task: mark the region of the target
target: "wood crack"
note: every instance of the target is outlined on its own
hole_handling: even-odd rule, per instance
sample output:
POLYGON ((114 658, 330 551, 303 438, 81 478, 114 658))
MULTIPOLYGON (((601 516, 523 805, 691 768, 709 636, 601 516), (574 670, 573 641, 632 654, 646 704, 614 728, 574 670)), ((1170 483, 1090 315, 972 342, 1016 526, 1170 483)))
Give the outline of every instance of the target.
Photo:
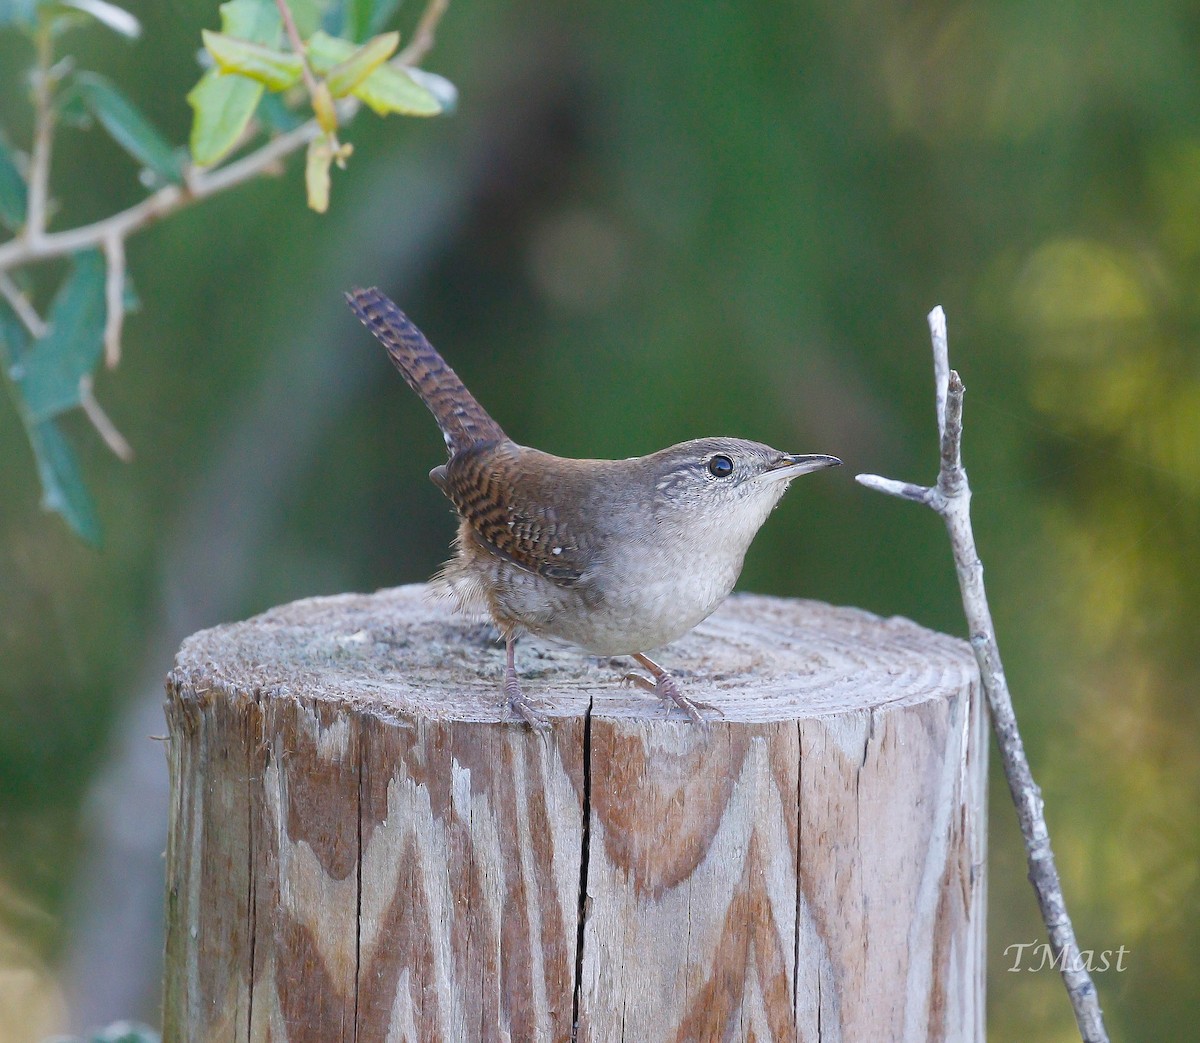
POLYGON ((589 701, 583 724, 582 779, 582 819, 578 908, 572 1015, 572 1043, 578 1039, 587 909, 587 885, 590 854, 591 808, 591 741, 593 703, 589 701))
POLYGON ((366 744, 359 735, 357 766, 358 775, 357 798, 357 849, 356 872, 355 952, 354 983, 354 1015, 352 1039, 357 1041, 358 1037, 362 958, 362 877, 364 857, 363 838, 363 797, 366 770, 365 763, 365 754, 366 744))
MULTIPOLYGON (((248 948, 247 1021, 246 1040, 253 1039, 253 1019, 255 975, 255 956, 257 937, 257 908, 255 892, 255 811, 256 805, 254 789, 255 773, 251 768, 246 774, 247 844, 247 907, 249 938, 248 948)), ((256 752, 260 749, 261 736, 252 732, 251 739, 251 749, 256 752)))
POLYGON ((804 765, 803 732, 800 722, 797 722, 796 818, 795 875, 795 898, 793 984, 792 1007, 793 1025, 797 1027, 798 1036, 798 1002, 801 985, 800 944, 803 877, 802 866, 802 849, 803 771, 804 765))

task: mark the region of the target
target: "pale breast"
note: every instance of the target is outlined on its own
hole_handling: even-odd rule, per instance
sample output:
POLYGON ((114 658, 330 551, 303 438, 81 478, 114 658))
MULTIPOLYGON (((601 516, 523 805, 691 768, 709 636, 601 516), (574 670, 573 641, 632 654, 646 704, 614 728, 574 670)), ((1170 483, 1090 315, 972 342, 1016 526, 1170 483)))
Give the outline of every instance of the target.
POLYGON ((616 655, 651 650, 673 641, 707 617, 730 592, 740 571, 741 560, 699 564, 676 553, 663 553, 661 546, 652 555, 637 545, 629 545, 623 552, 597 565, 603 572, 603 584, 586 572, 577 585, 568 589, 549 584, 540 577, 512 577, 500 599, 530 630, 562 638, 595 654, 616 655))

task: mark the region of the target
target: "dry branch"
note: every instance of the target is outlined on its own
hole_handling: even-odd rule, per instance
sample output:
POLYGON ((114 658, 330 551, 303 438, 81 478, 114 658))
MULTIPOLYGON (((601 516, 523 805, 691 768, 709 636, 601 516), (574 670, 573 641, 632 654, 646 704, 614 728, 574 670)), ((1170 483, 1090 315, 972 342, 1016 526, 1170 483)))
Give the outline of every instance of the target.
POLYGON ((1080 952, 1067 910, 1044 816, 1044 806, 1039 787, 1034 782, 1018 728, 1015 712, 999 653, 995 629, 984 588, 983 566, 976 549, 970 517, 970 489, 961 458, 962 417, 964 386, 957 372, 950 369, 944 310, 939 305, 928 315, 934 356, 937 417, 940 440, 940 466, 936 486, 925 487, 868 474, 857 475, 858 482, 871 489, 927 505, 943 518, 948 530, 972 646, 976 655, 1007 782, 1016 808, 1026 849, 1030 882, 1034 887, 1054 958, 1058 963, 1084 1043, 1108 1043, 1097 993, 1080 952))

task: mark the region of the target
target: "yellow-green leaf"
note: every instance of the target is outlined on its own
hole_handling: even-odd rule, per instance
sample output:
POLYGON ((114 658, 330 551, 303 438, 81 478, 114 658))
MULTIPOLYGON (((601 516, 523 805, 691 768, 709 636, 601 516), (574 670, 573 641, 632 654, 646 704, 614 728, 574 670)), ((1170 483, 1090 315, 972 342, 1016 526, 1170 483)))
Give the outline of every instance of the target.
MULTIPOLYGON (((190 145, 195 163, 210 166, 220 161, 240 140, 264 93, 263 84, 238 75, 224 75, 216 69, 209 69, 186 97, 194 112, 190 145)), ((265 3, 260 0, 231 0, 220 7, 223 34, 269 46, 277 45, 282 33, 282 26, 278 10, 273 3, 265 3)))
POLYGON ((408 76, 420 86, 428 90, 438 102, 443 114, 450 114, 456 110, 458 101, 458 91, 454 84, 446 78, 438 74, 416 67, 403 67, 408 76))
POLYGON ((325 81, 320 81, 316 85, 311 97, 312 107, 319 125, 324 132, 328 134, 335 132, 338 126, 338 118, 336 108, 330 91, 325 81))
POLYGON ((309 143, 306 160, 305 175, 308 206, 317 213, 325 213, 328 208, 330 192, 330 167, 334 157, 334 152, 327 137, 322 135, 309 143))
POLYGON ((206 49, 222 72, 237 74, 261 83, 269 89, 276 92, 288 89, 300 81, 303 73, 303 61, 302 56, 224 34, 202 29, 202 38, 206 49))
POLYGON ((317 31, 306 43, 307 58, 314 73, 322 77, 326 76, 335 65, 348 59, 356 50, 356 46, 352 42, 331 36, 323 31, 317 31))
POLYGON ((434 93, 414 80, 404 69, 391 65, 383 65, 351 92, 379 115, 393 113, 416 116, 432 116, 441 114, 443 110, 442 104, 434 93))
MULTIPOLYGON (((454 89, 447 79, 436 77, 438 90, 432 90, 423 83, 416 82, 419 71, 414 70, 411 77, 407 68, 392 61, 392 65, 381 65, 349 93, 360 98, 381 116, 391 113, 412 116, 436 116, 454 107, 454 89)), ((356 49, 354 44, 323 32, 315 32, 307 44, 309 65, 317 76, 328 77, 337 65, 349 59, 356 49)))
MULTIPOLYGON (((288 4, 301 39, 306 39, 320 27, 322 21, 326 16, 334 0, 288 0, 288 4)), ((341 0, 337 0, 340 7, 341 0)))
POLYGON ((396 51, 401 36, 397 31, 376 36, 354 51, 349 56, 332 67, 324 77, 330 91, 335 98, 344 97, 360 85, 396 51))
MULTIPOLYGON (((395 64, 381 64, 349 93, 358 97, 379 115, 391 113, 420 116, 438 115, 447 109, 438 93, 415 81, 404 68, 395 64)), ((352 43, 319 31, 307 42, 307 55, 310 66, 318 76, 329 76, 338 64, 347 61, 356 49, 352 43)))
POLYGON ((230 0, 219 7, 221 19, 221 31, 228 35, 268 46, 276 46, 282 35, 282 22, 277 5, 271 0, 230 0))
POLYGON ((235 147, 254 113, 265 90, 262 84, 240 76, 222 74, 218 69, 209 69, 185 98, 194 111, 194 116, 189 143, 195 164, 202 166, 209 166, 217 163, 235 147))
POLYGON ((344 7, 345 19, 343 30, 346 36, 353 40, 361 40, 380 30, 394 13, 399 5, 399 0, 346 0, 344 7))

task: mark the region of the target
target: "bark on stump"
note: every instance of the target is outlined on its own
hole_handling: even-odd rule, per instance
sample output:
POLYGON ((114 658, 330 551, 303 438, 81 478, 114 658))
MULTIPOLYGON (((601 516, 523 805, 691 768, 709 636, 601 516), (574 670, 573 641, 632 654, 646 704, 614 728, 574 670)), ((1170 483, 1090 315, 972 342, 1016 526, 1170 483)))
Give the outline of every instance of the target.
POLYGON ((164 1022, 166 1041, 638 1041, 982 1041, 984 1000, 986 729, 974 659, 964 643, 899 620, 808 602, 739 595, 662 656, 692 695, 723 710, 708 736, 640 691, 620 688, 615 664, 526 639, 517 652, 528 696, 553 715, 553 731, 541 736, 511 722, 500 689, 504 654, 483 627, 464 622, 413 585, 372 595, 311 598, 185 641, 168 684, 172 805, 168 860, 168 924, 164 1022))

